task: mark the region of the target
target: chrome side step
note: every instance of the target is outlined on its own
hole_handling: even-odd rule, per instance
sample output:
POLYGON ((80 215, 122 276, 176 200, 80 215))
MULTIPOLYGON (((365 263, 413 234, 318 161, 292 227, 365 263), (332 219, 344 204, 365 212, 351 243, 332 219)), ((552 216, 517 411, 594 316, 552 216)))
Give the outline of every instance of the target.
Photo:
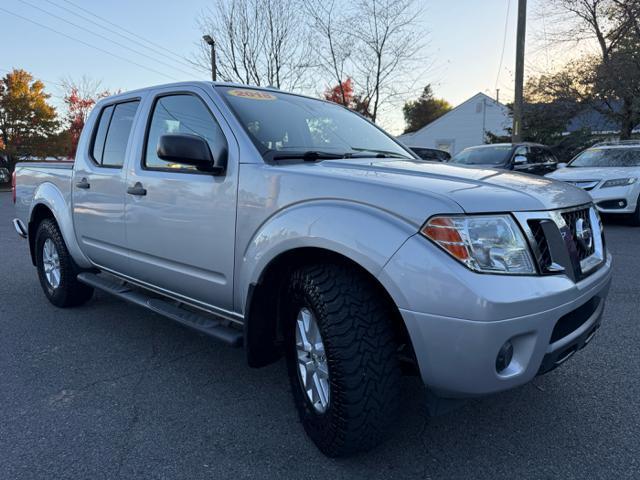
POLYGON ((163 299, 151 296, 143 290, 135 287, 126 282, 113 277, 87 272, 78 274, 77 279, 81 282, 164 316, 169 318, 183 325, 213 337, 235 347, 241 346, 243 341, 243 332, 228 325, 228 321, 210 317, 205 314, 199 314, 182 308, 163 299))

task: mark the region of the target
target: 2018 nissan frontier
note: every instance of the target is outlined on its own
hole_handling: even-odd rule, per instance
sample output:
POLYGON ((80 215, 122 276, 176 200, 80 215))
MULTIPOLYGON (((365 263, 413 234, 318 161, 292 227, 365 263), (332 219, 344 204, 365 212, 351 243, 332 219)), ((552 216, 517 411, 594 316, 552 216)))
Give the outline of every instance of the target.
POLYGON ((484 395, 519 386, 561 364, 590 341, 599 327, 611 276, 611 263, 598 213, 584 190, 545 178, 488 169, 472 169, 422 161, 378 127, 340 105, 276 90, 221 83, 190 82, 148 88, 101 99, 91 114, 81 135, 74 164, 19 163, 14 176, 15 228, 27 241, 44 293, 57 307, 72 307, 88 301, 96 287, 235 346, 244 346, 249 365, 256 368, 286 357, 295 404, 307 434, 327 456, 340 456, 371 448, 383 439, 398 410, 400 373, 417 370, 433 399, 456 399, 484 395))

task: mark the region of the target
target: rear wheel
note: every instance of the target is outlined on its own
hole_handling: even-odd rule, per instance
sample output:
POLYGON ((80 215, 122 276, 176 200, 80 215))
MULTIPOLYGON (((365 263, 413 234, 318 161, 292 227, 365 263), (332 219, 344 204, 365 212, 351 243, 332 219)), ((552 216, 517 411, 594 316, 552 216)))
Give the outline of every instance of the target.
POLYGON ((399 401, 400 370, 394 333, 390 323, 391 311, 375 287, 360 273, 342 265, 319 265, 302 268, 293 274, 285 301, 285 317, 286 354, 290 380, 295 403, 306 432, 322 452, 331 457, 337 457, 371 449, 382 441, 395 418, 399 401))
POLYGON ((37 228, 35 241, 36 263, 39 279, 44 292, 50 302, 59 307, 68 307, 80 305, 89 300, 93 293, 93 288, 77 281, 76 276, 78 272, 78 268, 68 251, 58 227, 53 219, 44 219, 37 228))

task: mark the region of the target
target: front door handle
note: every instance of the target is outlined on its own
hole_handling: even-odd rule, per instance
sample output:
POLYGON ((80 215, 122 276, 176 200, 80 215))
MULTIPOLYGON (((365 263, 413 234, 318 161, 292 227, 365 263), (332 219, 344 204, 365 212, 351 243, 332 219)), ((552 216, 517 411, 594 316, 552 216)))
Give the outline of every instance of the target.
POLYGON ((128 188, 127 191, 128 194, 139 196, 145 196, 147 193, 147 191, 140 182, 136 182, 133 186, 128 188))
POLYGON ((88 189, 90 188, 90 184, 87 180, 86 178, 82 178, 79 182, 76 183, 76 187, 79 188, 84 189, 88 189))

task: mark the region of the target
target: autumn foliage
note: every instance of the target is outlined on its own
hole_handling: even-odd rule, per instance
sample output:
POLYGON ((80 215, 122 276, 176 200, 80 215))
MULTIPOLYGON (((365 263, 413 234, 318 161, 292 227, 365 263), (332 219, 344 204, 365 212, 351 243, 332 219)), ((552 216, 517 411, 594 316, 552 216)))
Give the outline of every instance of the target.
POLYGON ((355 94, 355 89, 353 80, 349 77, 347 79, 334 86, 327 89, 324 93, 324 98, 329 101, 340 104, 369 118, 373 117, 372 116, 369 109, 369 100, 360 95, 355 94))
POLYGON ((64 101, 67 107, 66 120, 68 124, 69 143, 70 141, 68 156, 74 159, 79 139, 87 118, 93 107, 98 99, 109 95, 107 91, 97 94, 82 94, 80 90, 77 86, 70 86, 68 93, 64 96, 64 101))
POLYGON ((55 109, 48 102, 50 96, 45 93, 45 86, 41 81, 34 79, 32 75, 22 69, 15 69, 0 78, 0 133, 2 154, 8 158, 11 167, 19 156, 42 156, 57 135, 58 124, 55 109))

